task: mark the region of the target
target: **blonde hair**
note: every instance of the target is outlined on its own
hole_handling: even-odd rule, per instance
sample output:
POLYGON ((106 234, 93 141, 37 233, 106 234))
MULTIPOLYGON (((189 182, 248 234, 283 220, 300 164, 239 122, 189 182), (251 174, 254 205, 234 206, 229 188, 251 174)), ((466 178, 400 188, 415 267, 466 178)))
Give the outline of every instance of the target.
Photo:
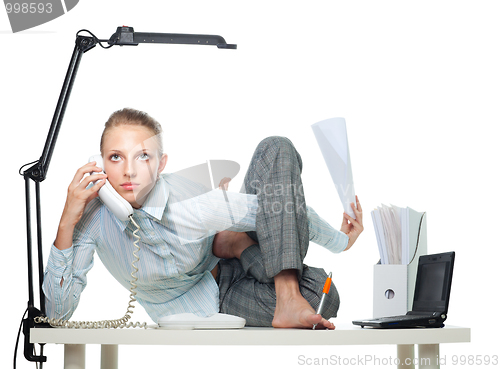
POLYGON ((132 108, 124 108, 113 113, 112 113, 105 125, 101 138, 100 145, 100 150, 102 154, 104 140, 109 130, 122 125, 134 125, 148 128, 155 137, 158 143, 159 152, 160 156, 163 155, 162 128, 160 123, 146 113, 132 108))

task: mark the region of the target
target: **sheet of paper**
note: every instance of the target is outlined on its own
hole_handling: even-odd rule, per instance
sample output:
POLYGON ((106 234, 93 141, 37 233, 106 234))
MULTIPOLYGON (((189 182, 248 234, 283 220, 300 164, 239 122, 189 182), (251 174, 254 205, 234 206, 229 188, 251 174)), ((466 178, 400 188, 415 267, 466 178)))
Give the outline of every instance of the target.
POLYGON ((381 217, 379 209, 374 209, 371 213, 378 246, 379 247, 380 261, 381 264, 388 264, 387 246, 386 244, 384 231, 381 217))
POLYGON ((393 206, 390 207, 383 204, 382 205, 381 211, 383 215, 383 220, 384 230, 386 234, 386 239, 390 241, 388 241, 388 254, 389 264, 401 264, 401 233, 400 218, 393 206))
POLYGON ((314 124, 311 126, 321 150, 324 159, 334 183, 345 212, 353 218, 356 218, 350 204, 353 203, 356 205, 352 172, 347 135, 346 124, 344 118, 331 118, 314 124))

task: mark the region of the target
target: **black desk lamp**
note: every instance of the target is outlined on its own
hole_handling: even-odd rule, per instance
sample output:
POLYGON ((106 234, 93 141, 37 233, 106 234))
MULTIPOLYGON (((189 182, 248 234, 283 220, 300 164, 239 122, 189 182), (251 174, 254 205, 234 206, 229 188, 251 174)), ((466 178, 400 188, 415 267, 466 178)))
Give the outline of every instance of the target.
POLYGON ((213 35, 180 34, 158 33, 136 33, 132 27, 123 26, 118 28, 109 40, 100 40, 89 31, 85 30, 79 31, 76 36, 76 43, 66 75, 53 118, 42 154, 39 160, 24 165, 21 169, 30 164, 35 164, 21 174, 24 178, 25 185, 27 232, 27 241, 29 297, 27 310, 28 314, 27 318, 23 319, 23 333, 25 337, 24 346, 24 356, 28 361, 45 362, 46 358, 43 354, 43 343, 42 345, 40 355, 34 355, 34 344, 30 343, 30 329, 36 327, 49 327, 47 323, 35 323, 34 318, 38 316, 45 316, 45 297, 42 290, 43 274, 42 240, 41 231, 40 183, 45 179, 63 118, 82 55, 99 44, 102 48, 109 48, 115 45, 121 45, 136 46, 141 43, 187 44, 200 45, 215 45, 219 48, 226 49, 236 49, 237 45, 225 43, 224 37, 213 35), (30 179, 35 182, 37 235, 40 307, 38 310, 34 305, 32 251, 30 193, 30 179), (79 36, 82 31, 87 32, 93 36, 79 36), (101 42, 107 42, 108 46, 103 46, 101 42))

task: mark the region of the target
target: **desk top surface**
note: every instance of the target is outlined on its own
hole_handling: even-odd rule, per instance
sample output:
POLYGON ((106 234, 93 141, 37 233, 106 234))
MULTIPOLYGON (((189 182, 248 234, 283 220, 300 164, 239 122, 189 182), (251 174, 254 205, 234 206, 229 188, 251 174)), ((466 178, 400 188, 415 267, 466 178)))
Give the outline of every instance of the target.
POLYGON ((336 330, 284 329, 247 327, 240 329, 212 330, 172 330, 133 328, 125 329, 80 329, 58 328, 31 328, 31 342, 36 343, 83 344, 95 344, 168 345, 359 345, 382 344, 431 344, 465 342, 470 342, 471 328, 451 326, 440 328, 385 329, 363 328, 347 324, 337 326, 336 330))

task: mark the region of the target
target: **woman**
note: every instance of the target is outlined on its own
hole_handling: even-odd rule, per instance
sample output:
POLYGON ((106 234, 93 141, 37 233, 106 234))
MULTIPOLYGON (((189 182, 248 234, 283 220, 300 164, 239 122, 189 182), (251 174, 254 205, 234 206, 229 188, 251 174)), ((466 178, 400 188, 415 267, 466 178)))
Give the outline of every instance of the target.
POLYGON ((306 205, 300 177, 302 162, 292 143, 284 137, 268 137, 257 148, 245 177, 246 194, 206 189, 201 185, 175 174, 161 174, 169 158, 163 152, 160 125, 146 113, 131 109, 122 109, 112 114, 106 123, 101 139, 101 152, 106 174, 93 174, 102 170, 91 162, 79 168, 68 189, 68 194, 55 241, 51 249, 43 286, 47 301, 47 316, 68 319, 77 307, 81 293, 86 286, 86 274, 92 267, 95 250, 111 274, 128 290, 133 259, 133 232, 135 228, 130 221, 120 221, 103 204, 97 196, 106 179, 134 208, 133 217, 140 227, 141 247, 137 276, 136 298, 155 322, 163 316, 186 312, 207 316, 220 312, 240 316, 246 319, 247 325, 309 328, 316 324, 320 327, 333 329, 335 325, 327 320, 338 312, 339 300, 337 291, 333 283, 322 317, 315 313, 326 277, 324 270, 306 266, 302 262, 306 254, 309 240, 322 245, 336 253, 349 249, 363 230, 361 206, 352 204, 357 220, 345 214, 340 233, 334 229, 306 205), (99 180, 93 187, 88 185, 99 180))

